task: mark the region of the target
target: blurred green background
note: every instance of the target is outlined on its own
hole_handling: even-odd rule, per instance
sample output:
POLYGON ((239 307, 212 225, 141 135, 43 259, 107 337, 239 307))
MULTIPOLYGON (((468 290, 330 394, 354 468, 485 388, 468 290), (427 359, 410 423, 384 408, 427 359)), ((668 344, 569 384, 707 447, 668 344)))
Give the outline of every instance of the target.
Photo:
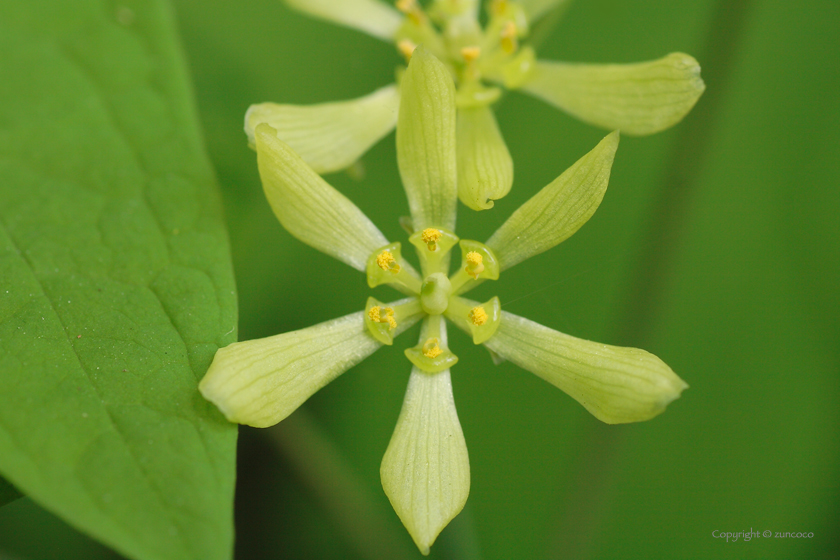
MULTIPOLYGON (((663 358, 692 387, 661 416, 638 425, 603 426, 566 395, 512 364, 495 365, 459 331, 452 334, 451 346, 461 361, 452 371, 455 397, 470 453, 473 486, 465 511, 441 534, 430 559, 651 559, 840 559, 840 133, 840 5, 837 1, 577 0, 546 37, 539 50, 541 58, 590 62, 634 62, 682 50, 699 59, 708 89, 693 112, 677 127, 652 137, 622 139, 606 198, 591 222, 565 243, 481 286, 474 299, 499 295, 503 308, 569 334, 610 344, 640 346, 663 358), (809 539, 764 538, 726 543, 712 532, 813 532, 809 539)), ((359 273, 299 243, 282 229, 263 198, 253 152, 247 148, 241 122, 249 104, 261 101, 312 103, 360 96, 393 80, 398 57, 392 45, 291 12, 279 0, 175 0, 209 150, 224 192, 240 298, 240 340, 261 337, 307 326, 361 309, 370 292, 359 273)), ((276 429, 240 431, 236 559, 420 558, 380 487, 379 466, 399 412, 410 366, 401 351, 417 339, 410 332, 332 383, 276 429)), ((459 206, 460 237, 485 240, 513 210, 593 147, 604 134, 528 97, 513 92, 498 107, 497 116, 515 162, 514 190, 491 210, 480 214, 459 206)), ((118 558, 24 499, 0 509, 0 558, 118 558)), ((405 240, 397 218, 409 213, 397 172, 393 133, 364 156, 365 177, 334 174, 327 179, 366 212, 391 240, 405 240)), ((393 295, 383 286, 372 294, 386 300, 393 295)))

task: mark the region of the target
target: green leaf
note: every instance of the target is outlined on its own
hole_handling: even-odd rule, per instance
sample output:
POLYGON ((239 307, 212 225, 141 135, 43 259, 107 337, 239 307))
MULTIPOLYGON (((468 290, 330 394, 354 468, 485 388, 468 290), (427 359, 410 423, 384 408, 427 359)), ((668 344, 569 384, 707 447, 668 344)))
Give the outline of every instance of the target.
POLYGON ((7 481, 4 478, 0 477, 0 507, 21 497, 23 495, 7 481))
POLYGON ((214 177, 197 131, 196 117, 168 5, 163 0, 19 2, 0 0, 0 383, 0 473, 39 504, 127 556, 138 559, 229 559, 232 547, 232 506, 236 429, 197 393, 197 384, 217 349, 235 339, 236 305, 229 251, 214 177))

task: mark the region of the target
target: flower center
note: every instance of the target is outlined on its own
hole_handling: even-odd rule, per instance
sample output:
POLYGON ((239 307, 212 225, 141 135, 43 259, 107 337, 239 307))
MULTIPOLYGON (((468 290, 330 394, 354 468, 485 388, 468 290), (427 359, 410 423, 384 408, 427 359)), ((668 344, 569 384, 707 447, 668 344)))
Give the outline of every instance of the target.
POLYGON ((421 305, 424 311, 430 315, 440 315, 447 309, 449 298, 452 292, 451 283, 447 276, 443 273, 433 273, 426 278, 422 284, 420 296, 421 305))

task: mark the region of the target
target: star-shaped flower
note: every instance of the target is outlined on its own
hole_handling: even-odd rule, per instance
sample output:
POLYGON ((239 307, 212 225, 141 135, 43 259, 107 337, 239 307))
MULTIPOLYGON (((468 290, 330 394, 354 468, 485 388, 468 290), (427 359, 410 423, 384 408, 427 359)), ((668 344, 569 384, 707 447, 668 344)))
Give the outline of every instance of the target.
MULTIPOLYGON (((533 48, 521 44, 533 23, 568 0, 489 0, 487 25, 482 29, 478 17, 478 0, 433 0, 427 12, 414 0, 397 0, 396 9, 378 0, 285 0, 299 11, 362 31, 380 39, 393 42, 408 59, 416 44, 422 44, 446 65, 456 82, 458 195, 463 203, 474 210, 487 209, 509 192, 513 181, 513 163, 490 107, 503 93, 499 86, 527 92, 591 124, 633 135, 648 135, 674 126, 690 111, 705 88, 697 61, 689 55, 675 52, 657 60, 633 64, 575 64, 537 60, 533 48)), ((253 145, 257 124, 270 123, 279 138, 288 144, 320 174, 348 167, 395 126, 399 94, 397 84, 391 84, 363 97, 348 101, 302 106, 267 103, 253 105, 246 114, 245 129, 253 145)))
POLYGON ((403 258, 400 242, 390 242, 353 203, 328 184, 264 123, 254 128, 258 165, 266 196, 283 226, 298 239, 366 273, 370 287, 388 283, 408 297, 387 304, 369 297, 365 310, 314 326, 264 339, 235 343, 219 350, 199 388, 205 397, 217 405, 230 421, 264 428, 285 419, 312 394, 422 319, 419 345, 404 352, 413 365, 402 410, 381 466, 382 487, 422 553, 426 554, 439 533, 465 505, 470 485, 468 453, 453 399, 450 369, 459 359, 449 350, 445 317, 491 351, 495 358, 509 360, 564 390, 607 424, 640 421, 655 417, 688 386, 660 359, 642 350, 617 347, 581 340, 501 310, 498 297, 481 304, 461 296, 483 281, 498 279, 503 271, 562 242, 589 220, 604 196, 619 138, 615 131, 517 210, 485 243, 459 239, 454 233, 457 199, 455 88, 447 67, 421 47, 414 54, 403 79, 397 129, 397 156, 415 233, 408 239, 418 252, 420 273, 403 258), (460 244, 461 263, 450 276, 450 250, 460 244))

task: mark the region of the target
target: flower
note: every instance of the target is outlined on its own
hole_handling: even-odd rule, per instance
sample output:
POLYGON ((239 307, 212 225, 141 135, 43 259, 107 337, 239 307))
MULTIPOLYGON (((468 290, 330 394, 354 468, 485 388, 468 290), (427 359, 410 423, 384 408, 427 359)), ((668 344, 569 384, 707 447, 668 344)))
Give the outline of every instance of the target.
POLYGON ((462 296, 481 282, 498 279, 502 271, 567 239, 589 219, 604 196, 619 138, 617 131, 608 135, 595 148, 523 205, 485 243, 459 239, 454 233, 457 199, 455 87, 447 68, 424 48, 416 49, 403 79, 397 129, 397 157, 415 232, 408 240, 416 248, 420 263, 419 272, 403 258, 401 242, 390 242, 352 202, 328 184, 264 123, 254 127, 259 170, 267 198, 283 226, 298 239, 366 273, 369 286, 388 284, 408 296, 386 304, 370 297, 364 310, 304 329, 258 340, 235 343, 219 350, 199 387, 204 397, 216 404, 230 421, 263 428, 281 421, 322 387, 422 319, 419 344, 404 353, 413 365, 401 413, 381 466, 382 485, 393 506, 423 554, 427 554, 437 535, 465 505, 470 485, 468 453, 454 403, 449 369, 459 361, 449 348, 445 318, 470 334, 475 344, 484 344, 496 357, 512 361, 564 390, 600 419, 611 424, 652 419, 687 386, 665 363, 643 350, 614 347, 577 339, 502 310, 497 297, 481 304, 462 296), (462 263, 450 276, 450 251, 459 244, 462 263))
MULTIPOLYGON (((478 21, 478 0, 433 0, 427 13, 415 0, 397 0, 396 9, 378 0, 285 0, 291 6, 299 11, 362 31, 380 39, 393 42, 407 59, 417 44, 421 44, 446 64, 456 82, 458 195, 463 203, 474 210, 487 209, 509 192, 513 181, 513 163, 490 106, 501 96, 499 85, 531 94, 590 124, 632 135, 647 135, 672 127, 690 111, 705 88, 697 61, 687 54, 673 53, 657 60, 633 64, 575 64, 537 60, 533 48, 520 42, 528 36, 530 26, 551 10, 566 4, 568 0, 494 0, 488 3, 488 22, 483 30, 478 21)), ((395 126, 399 94, 397 84, 391 84, 363 97, 347 101, 304 106, 263 103, 251 106, 245 117, 245 129, 253 145, 257 125, 266 122, 320 174, 348 167, 395 126)))

